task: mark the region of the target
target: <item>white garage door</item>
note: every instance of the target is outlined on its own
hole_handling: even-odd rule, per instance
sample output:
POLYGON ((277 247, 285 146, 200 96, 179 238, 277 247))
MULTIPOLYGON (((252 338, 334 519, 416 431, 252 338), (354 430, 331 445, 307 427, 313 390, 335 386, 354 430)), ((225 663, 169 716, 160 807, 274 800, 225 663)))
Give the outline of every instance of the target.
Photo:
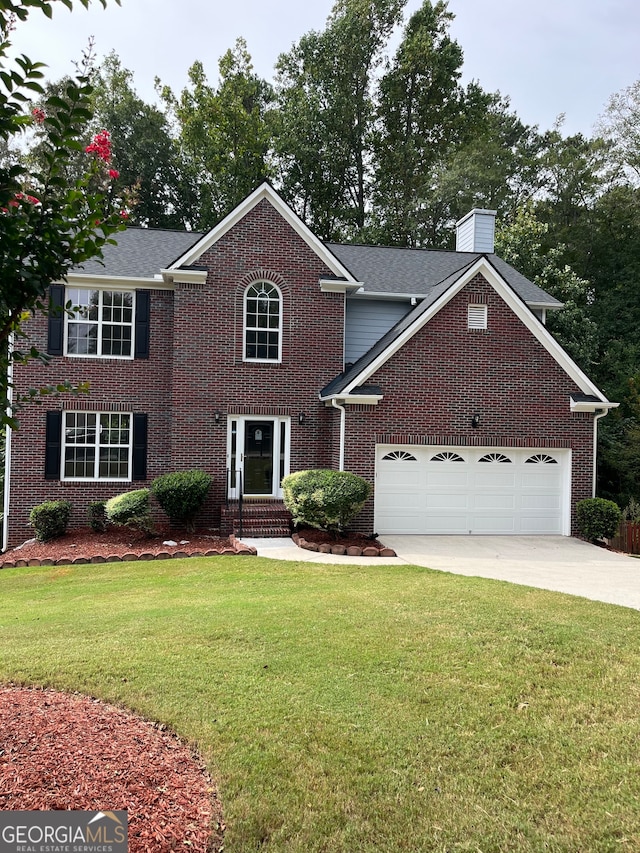
POLYGON ((377 533, 437 534, 570 534, 570 451, 533 448, 472 448, 378 445, 376 451, 375 527, 377 533))

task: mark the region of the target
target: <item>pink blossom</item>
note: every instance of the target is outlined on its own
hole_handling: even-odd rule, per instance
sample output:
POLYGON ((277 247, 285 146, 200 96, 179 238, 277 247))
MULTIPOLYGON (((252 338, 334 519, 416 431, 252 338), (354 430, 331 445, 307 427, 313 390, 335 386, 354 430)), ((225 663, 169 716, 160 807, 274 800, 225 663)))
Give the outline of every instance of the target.
POLYGON ((119 171, 118 171, 114 169, 110 169, 109 172, 109 177, 113 179, 117 179, 120 175, 119 171))
POLYGON ((111 159, 111 144, 110 133, 106 130, 102 130, 93 137, 93 141, 85 149, 85 153, 94 153, 100 159, 107 163, 109 163, 111 159))
POLYGON ((119 215, 121 219, 126 220, 129 218, 129 214, 127 211, 121 210, 119 215))
POLYGON ((40 108, 35 107, 32 111, 32 115, 37 124, 42 124, 44 121, 46 116, 44 111, 40 108))

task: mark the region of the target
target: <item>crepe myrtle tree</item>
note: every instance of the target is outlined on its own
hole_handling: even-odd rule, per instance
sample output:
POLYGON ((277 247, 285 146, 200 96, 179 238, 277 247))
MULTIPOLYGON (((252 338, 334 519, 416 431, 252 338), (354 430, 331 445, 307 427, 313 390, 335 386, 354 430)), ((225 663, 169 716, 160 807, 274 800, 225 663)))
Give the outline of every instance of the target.
MULTIPOLYGON (((70 269, 88 259, 102 256, 102 250, 113 234, 125 226, 127 199, 115 197, 111 183, 119 175, 112 165, 110 132, 103 130, 87 145, 86 128, 91 116, 93 46, 91 42, 77 66, 75 75, 66 82, 61 93, 44 95, 42 64, 23 55, 10 58, 11 33, 26 21, 31 10, 39 10, 51 18, 53 8, 62 5, 72 10, 74 0, 0 0, 0 144, 6 155, 0 159, 0 389, 2 393, 1 426, 17 427, 16 411, 24 401, 63 391, 86 390, 86 385, 71 386, 67 381, 31 390, 10 400, 12 364, 36 358, 46 362, 48 357, 29 344, 22 326, 35 311, 47 311, 46 297, 50 283, 63 280, 70 269), (37 167, 30 169, 16 152, 15 142, 34 126, 43 147, 37 167), (65 177, 67 163, 81 151, 86 158, 84 173, 71 182, 65 177), (38 108, 30 106, 34 98, 40 98, 38 108)), ((78 0, 86 8, 92 0, 78 0)))

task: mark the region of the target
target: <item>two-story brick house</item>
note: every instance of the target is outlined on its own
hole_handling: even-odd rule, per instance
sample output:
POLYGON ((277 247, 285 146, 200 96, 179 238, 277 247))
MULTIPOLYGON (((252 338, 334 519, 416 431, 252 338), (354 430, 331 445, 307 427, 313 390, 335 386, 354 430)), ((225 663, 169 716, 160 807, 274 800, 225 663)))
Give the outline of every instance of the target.
POLYGON ((128 228, 105 253, 104 265, 92 261, 50 290, 53 307, 71 303, 77 311, 35 317, 27 326, 34 344, 53 356, 48 367, 37 363, 15 369, 14 384, 19 390, 59 380, 90 381, 90 395, 68 395, 20 411, 20 428, 8 440, 5 493, 5 546, 27 539, 29 509, 44 500, 63 498, 72 502, 72 525, 84 525, 89 502, 149 484, 158 474, 195 467, 209 471, 215 482, 201 522, 217 528, 226 499, 278 500, 286 473, 312 467, 346 468, 374 484, 374 494, 357 520, 358 529, 381 533, 570 533, 575 502, 594 493, 596 419, 612 406, 548 333, 543 318, 561 305, 493 254, 493 211, 474 211, 458 224, 458 248, 451 252, 322 243, 266 183, 262 185, 207 235, 128 228))

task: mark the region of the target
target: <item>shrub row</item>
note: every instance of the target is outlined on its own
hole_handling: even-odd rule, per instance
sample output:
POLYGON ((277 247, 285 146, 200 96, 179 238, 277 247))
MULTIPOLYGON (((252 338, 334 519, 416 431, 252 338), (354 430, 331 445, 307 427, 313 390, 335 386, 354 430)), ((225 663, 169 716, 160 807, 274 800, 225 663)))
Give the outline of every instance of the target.
MULTIPOLYGON (((195 519, 205 500, 213 479, 203 471, 194 469, 160 476, 153 481, 150 488, 138 489, 115 496, 106 501, 94 501, 89 504, 88 511, 89 524, 95 532, 104 532, 108 522, 121 525, 127 525, 151 533, 153 528, 149 498, 153 495, 168 517, 172 525, 181 525, 193 530, 195 519)), ((31 510, 29 519, 38 540, 43 542, 61 536, 66 532, 71 508, 70 501, 46 501, 31 510)))

